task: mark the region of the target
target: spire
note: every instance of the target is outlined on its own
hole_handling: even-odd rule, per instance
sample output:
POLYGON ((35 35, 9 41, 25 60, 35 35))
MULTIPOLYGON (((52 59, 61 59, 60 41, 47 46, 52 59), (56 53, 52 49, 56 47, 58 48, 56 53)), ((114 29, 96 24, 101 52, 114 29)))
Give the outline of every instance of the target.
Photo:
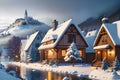
POLYGON ((24 18, 27 19, 28 15, 27 10, 25 10, 24 18))

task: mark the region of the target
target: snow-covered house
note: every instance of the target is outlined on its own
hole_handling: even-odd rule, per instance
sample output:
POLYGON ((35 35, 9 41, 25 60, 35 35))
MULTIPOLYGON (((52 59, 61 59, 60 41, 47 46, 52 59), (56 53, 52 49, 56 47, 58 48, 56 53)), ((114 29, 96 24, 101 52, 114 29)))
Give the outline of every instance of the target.
POLYGON ((24 49, 26 54, 25 57, 26 55, 26 61, 31 62, 38 61, 40 57, 39 54, 38 48, 40 45, 41 39, 42 39, 39 31, 36 32, 31 35, 30 36, 27 41, 24 49))
POLYGON ((26 53, 24 49, 27 41, 26 39, 22 40, 21 39, 21 43, 20 47, 21 45, 20 50, 20 61, 25 62, 26 60, 26 53))
POLYGON ((10 47, 7 45, 2 45, 1 47, 0 54, 1 52, 1 57, 0 55, 1 59, 0 57, 1 61, 4 61, 2 62, 7 61, 8 61, 12 58, 14 57, 10 55, 12 54, 10 47))
POLYGON ((112 64, 115 59, 116 55, 118 58, 120 62, 120 49, 119 51, 120 47, 120 21, 117 21, 113 23, 106 23, 104 20, 104 22, 101 26, 101 27, 98 32, 97 36, 94 42, 94 49, 96 53, 96 57, 94 61, 93 60, 93 65, 98 66, 100 66, 103 59, 106 58, 107 62, 110 64, 112 64))
POLYGON ((74 23, 72 19, 69 20, 63 23, 58 25, 58 21, 54 20, 52 27, 53 28, 49 30, 46 34, 41 43, 42 43, 40 47, 39 48, 40 54, 41 56, 40 61, 47 59, 50 60, 52 59, 57 61, 58 62, 63 62, 68 48, 73 41, 75 42, 78 49, 80 53, 80 57, 81 56, 83 61, 87 60, 86 59, 86 53, 85 55, 86 50, 87 45, 88 46, 86 42, 82 33, 81 32, 80 28, 74 23))
POLYGON ((91 31, 87 32, 86 37, 85 35, 86 42, 87 40, 88 47, 86 49, 86 54, 87 58, 86 61, 91 63, 95 58, 95 52, 93 48, 93 44, 96 37, 98 31, 96 30, 91 31))

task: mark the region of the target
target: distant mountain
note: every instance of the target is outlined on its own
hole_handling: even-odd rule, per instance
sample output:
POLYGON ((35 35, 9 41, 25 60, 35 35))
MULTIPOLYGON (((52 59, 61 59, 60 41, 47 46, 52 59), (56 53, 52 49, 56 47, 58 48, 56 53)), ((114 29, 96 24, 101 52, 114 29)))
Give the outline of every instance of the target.
POLYGON ((111 23, 115 21, 120 20, 120 8, 117 9, 110 12, 109 11, 105 13, 101 14, 100 15, 100 16, 95 18, 94 16, 94 18, 92 17, 88 18, 87 20, 83 22, 78 25, 81 29, 81 30, 86 32, 86 33, 93 30, 98 30, 100 27, 102 23, 101 21, 103 17, 107 17, 109 19, 108 22, 111 23))

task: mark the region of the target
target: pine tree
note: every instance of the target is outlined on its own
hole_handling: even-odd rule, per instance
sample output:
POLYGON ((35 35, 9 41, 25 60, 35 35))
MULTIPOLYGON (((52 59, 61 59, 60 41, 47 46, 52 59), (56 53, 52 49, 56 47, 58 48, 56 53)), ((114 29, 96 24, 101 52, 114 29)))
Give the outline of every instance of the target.
POLYGON ((66 57, 65 55, 64 59, 67 63, 67 61, 72 61, 74 67, 74 61, 77 60, 82 60, 80 56, 80 54, 75 43, 73 41, 72 43, 67 50, 66 57))
POLYGON ((117 56, 116 56, 113 66, 115 70, 119 70, 120 64, 118 59, 117 56))
POLYGON ((108 69, 108 64, 106 60, 106 58, 104 58, 102 62, 102 68, 104 71, 108 69))

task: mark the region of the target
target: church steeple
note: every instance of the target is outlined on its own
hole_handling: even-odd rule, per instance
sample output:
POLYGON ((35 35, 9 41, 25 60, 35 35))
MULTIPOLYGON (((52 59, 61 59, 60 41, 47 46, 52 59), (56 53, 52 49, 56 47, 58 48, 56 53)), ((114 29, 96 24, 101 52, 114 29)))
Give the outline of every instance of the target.
POLYGON ((24 19, 26 20, 28 16, 27 10, 25 10, 24 19))

